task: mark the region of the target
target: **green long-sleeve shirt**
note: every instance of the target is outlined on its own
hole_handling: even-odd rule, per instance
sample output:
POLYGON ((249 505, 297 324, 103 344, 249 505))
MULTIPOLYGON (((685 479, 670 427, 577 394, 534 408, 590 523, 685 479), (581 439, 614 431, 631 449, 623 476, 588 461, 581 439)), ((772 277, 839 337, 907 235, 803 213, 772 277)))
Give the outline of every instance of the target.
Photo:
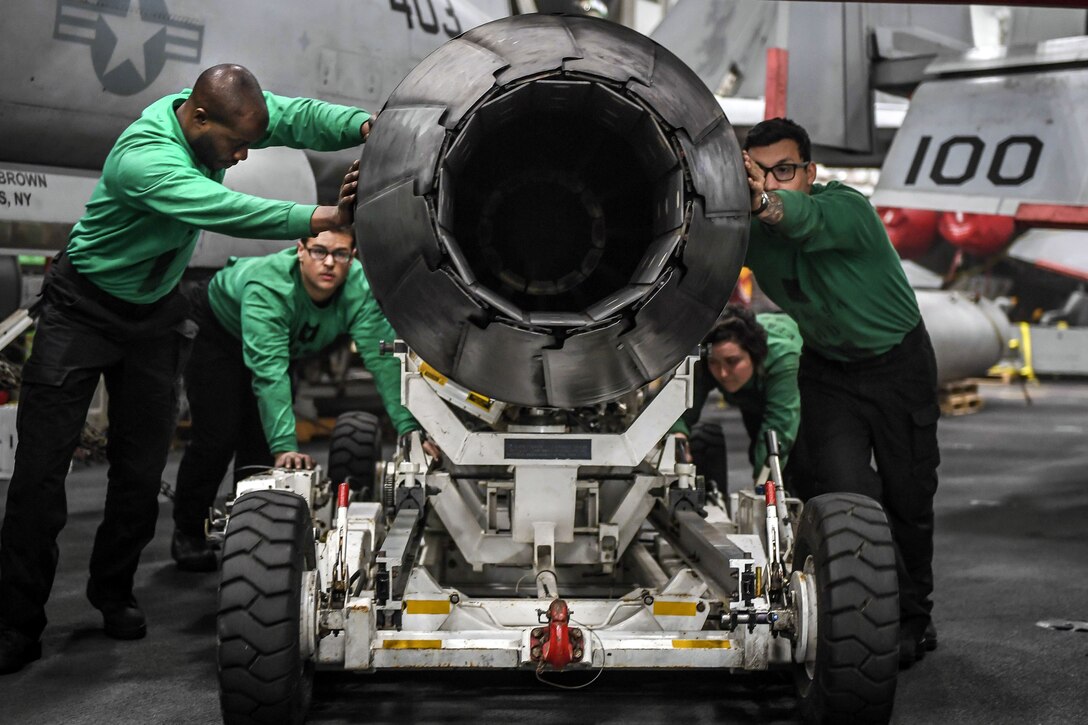
MULTIPOLYGON (((284 240, 308 236, 315 205, 264 199, 232 190, 222 185, 225 170, 211 170, 200 163, 185 139, 175 111, 192 92, 187 90, 155 101, 121 134, 105 161, 101 177, 87 205, 86 212, 71 232, 67 251, 74 267, 102 290, 124 301, 145 304, 162 298, 176 286, 188 264, 201 229, 248 238, 284 240)), ((361 143, 360 126, 371 116, 366 111, 310 99, 287 98, 264 93, 269 115, 268 133, 251 147, 285 146, 326 151, 344 149, 361 143)))
POLYGON ((384 406, 399 434, 421 427, 400 401, 400 369, 396 358, 379 354, 379 340, 395 340, 395 332, 378 307, 358 260, 353 260, 344 284, 326 303, 319 305, 310 298, 301 281, 296 247, 265 257, 231 258, 209 283, 208 296, 211 309, 225 330, 241 341, 244 361, 252 374, 253 387, 266 437, 272 454, 298 450, 288 368, 290 361, 320 351, 346 332, 351 336, 367 368, 373 375, 384 406))
POLYGON ((810 193, 776 190, 784 205, 784 217, 778 225, 765 225, 753 217, 746 264, 751 268, 761 289, 796 321, 806 347, 827 358, 842 361, 862 359, 887 352, 921 321, 917 300, 881 222, 868 200, 859 192, 838 182, 831 182, 826 185, 814 184, 810 193))
POLYGON ((722 394, 727 403, 740 409, 750 439, 749 460, 753 467, 753 477, 757 476, 766 461, 767 451, 765 435, 768 430, 775 430, 779 441, 780 461, 784 468, 799 428, 801 409, 797 377, 802 343, 796 323, 787 315, 776 313, 764 313, 756 316, 757 321, 767 332, 768 354, 762 365, 757 368, 748 382, 735 393, 729 393, 713 378, 704 356, 696 366, 694 397, 694 405, 674 425, 669 432, 682 432, 687 435, 698 420, 711 389, 716 387, 722 394))

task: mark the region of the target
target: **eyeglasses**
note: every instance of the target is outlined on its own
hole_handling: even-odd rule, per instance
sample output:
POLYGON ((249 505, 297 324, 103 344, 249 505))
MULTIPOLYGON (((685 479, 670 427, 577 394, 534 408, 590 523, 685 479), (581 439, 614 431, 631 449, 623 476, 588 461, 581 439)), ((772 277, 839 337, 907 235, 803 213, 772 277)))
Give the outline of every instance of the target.
POLYGON ((350 261, 353 257, 353 252, 348 249, 338 249, 332 252, 320 245, 305 247, 305 248, 310 257, 317 262, 323 262, 330 254, 336 263, 344 264, 350 261))
POLYGON ((804 162, 802 163, 780 163, 770 167, 765 166, 757 163, 764 172, 773 175, 777 181, 782 182, 792 181, 796 174, 796 169, 807 167, 810 162, 804 162))

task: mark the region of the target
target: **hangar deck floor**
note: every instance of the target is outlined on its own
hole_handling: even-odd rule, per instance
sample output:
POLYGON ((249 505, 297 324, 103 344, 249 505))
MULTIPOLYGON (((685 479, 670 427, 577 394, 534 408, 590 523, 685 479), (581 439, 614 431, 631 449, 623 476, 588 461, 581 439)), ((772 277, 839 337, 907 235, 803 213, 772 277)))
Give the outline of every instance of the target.
MULTIPOLYGON (((940 648, 900 676, 893 723, 1083 723, 1088 705, 1088 535, 1088 383, 1050 382, 1030 389, 1031 406, 1016 386, 983 385, 984 407, 976 414, 941 419, 939 431, 943 458, 937 503, 935 619, 940 632, 940 648), (1045 620, 1080 623, 1080 631, 1039 627, 1045 620)), ((0 721, 17 724, 219 723, 215 660, 216 575, 178 573, 169 558, 170 508, 164 499, 157 536, 144 555, 136 592, 149 617, 149 636, 138 642, 117 642, 102 635, 99 616, 83 598, 90 544, 101 517, 105 468, 77 466, 68 482, 70 517, 60 540, 61 558, 43 642, 44 658, 17 674, 0 678, 0 721)), ((792 686, 784 676, 703 672, 635 673, 607 672, 587 688, 569 692, 538 683, 532 674, 468 672, 398 673, 370 675, 320 674, 309 723, 663 723, 797 723, 792 686)), ((743 431, 735 411, 712 411, 725 423, 738 486, 745 470, 743 431)), ((173 455, 165 476, 172 480, 178 459, 173 455)), ((7 482, 0 482, 0 511, 6 498, 7 482)), ((571 675, 565 684, 576 685, 588 678, 571 675)))

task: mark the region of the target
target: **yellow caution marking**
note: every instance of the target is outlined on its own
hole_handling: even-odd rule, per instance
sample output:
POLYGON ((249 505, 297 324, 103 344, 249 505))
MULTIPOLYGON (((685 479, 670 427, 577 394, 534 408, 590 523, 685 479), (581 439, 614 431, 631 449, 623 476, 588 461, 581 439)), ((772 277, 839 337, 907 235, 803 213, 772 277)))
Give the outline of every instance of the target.
POLYGON ((1035 376, 1033 367, 1031 338, 1030 331, 1030 325, 1026 322, 1020 322, 1022 359, 1024 364, 1020 370, 1020 375, 1030 380, 1034 380, 1035 376))
POLYGON ((653 608, 653 614, 656 616, 695 616, 697 612, 697 606, 696 602, 688 601, 663 601, 658 599, 654 601, 653 608))
POLYGON ((406 600, 405 605, 405 613, 410 615, 414 614, 425 615, 446 615, 450 613, 451 604, 448 599, 442 599, 440 600, 406 600))
POLYGON ((421 362, 418 369, 420 374, 425 378, 440 386, 444 387, 448 385, 455 395, 462 396, 465 401, 487 412, 491 411, 494 401, 487 396, 463 388, 455 383, 451 383, 448 378, 426 363, 421 362))
POLYGON ((731 649, 731 640, 689 639, 675 639, 671 641, 674 648, 687 649, 731 649))
POLYGON ((488 397, 475 392, 469 391, 466 398, 468 402, 477 406, 485 411, 490 411, 493 401, 488 397))
POLYGON ((435 640, 425 639, 404 639, 400 640, 385 640, 383 643, 383 649, 442 649, 442 640, 434 639, 435 640))
POLYGON ((440 385, 445 385, 447 382, 447 378, 426 363, 421 363, 419 367, 419 372, 425 377, 440 385))

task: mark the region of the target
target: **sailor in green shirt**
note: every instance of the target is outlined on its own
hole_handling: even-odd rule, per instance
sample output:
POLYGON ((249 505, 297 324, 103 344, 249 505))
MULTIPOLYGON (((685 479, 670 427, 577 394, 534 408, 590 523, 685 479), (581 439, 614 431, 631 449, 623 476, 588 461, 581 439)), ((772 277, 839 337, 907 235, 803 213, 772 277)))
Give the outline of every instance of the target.
POLYGON ((161 478, 176 420, 178 379, 195 334, 186 302, 176 289, 202 228, 246 238, 295 239, 352 223, 358 171, 348 171, 336 206, 319 206, 263 199, 233 191, 221 185, 226 168, 246 159, 249 149, 276 145, 336 151, 365 141, 371 115, 360 109, 265 93, 248 69, 230 64, 205 69, 191 89, 155 101, 121 134, 104 163, 100 179, 64 251, 51 267, 36 309, 37 329, 33 351, 25 366, 19 402, 18 446, 0 541, 0 674, 14 672, 41 656, 40 636, 46 624, 45 607, 54 579, 58 555, 56 540, 66 520, 65 476, 100 376, 104 376, 109 399, 108 486, 104 516, 92 550, 87 597, 102 612, 104 633, 119 640, 144 637, 147 623, 131 591, 141 552, 154 535, 161 478))
MULTIPOLYGON (((378 392, 398 434, 422 428, 400 402, 400 368, 396 358, 379 354, 379 340, 394 341, 396 334, 379 309, 356 255, 352 229, 331 230, 297 242, 296 246, 265 257, 235 259, 192 294, 194 318, 201 328, 184 375, 192 420, 191 441, 179 466, 174 503, 175 529, 171 552, 180 569, 211 572, 217 568, 217 556, 205 539, 204 521, 233 455, 236 481, 250 474, 252 467, 312 468, 312 458, 298 450, 289 369, 290 362, 321 351, 345 333, 351 337, 377 385, 378 392)), ((438 452, 430 440, 423 444, 433 456, 438 452)))
POLYGON ((888 518, 898 555, 900 618, 899 662, 907 668, 936 646, 936 632, 932 625, 933 500, 940 458, 936 432, 939 413, 934 352, 913 292, 874 208, 861 193, 840 183, 817 184, 809 138, 804 129, 789 119, 775 118, 755 125, 744 143, 744 160, 752 195, 753 214, 747 260, 762 290, 797 322, 803 342, 799 379, 803 416, 801 430, 810 459, 813 493, 848 492, 863 494, 881 503, 888 518))
POLYGON ((727 485, 723 460, 711 460, 699 446, 701 436, 692 436, 701 416, 701 412, 712 387, 716 387, 727 403, 739 409, 749 440, 748 455, 754 481, 758 481, 767 459, 766 431, 774 430, 778 438, 785 486, 792 492, 792 468, 803 465, 803 455, 793 456, 800 419, 800 399, 797 376, 801 347, 801 339, 796 324, 786 315, 778 313, 755 314, 745 307, 730 304, 704 342, 705 352, 695 369, 694 404, 669 431, 685 439, 692 437, 691 454, 699 470, 710 474, 723 490, 727 485))

